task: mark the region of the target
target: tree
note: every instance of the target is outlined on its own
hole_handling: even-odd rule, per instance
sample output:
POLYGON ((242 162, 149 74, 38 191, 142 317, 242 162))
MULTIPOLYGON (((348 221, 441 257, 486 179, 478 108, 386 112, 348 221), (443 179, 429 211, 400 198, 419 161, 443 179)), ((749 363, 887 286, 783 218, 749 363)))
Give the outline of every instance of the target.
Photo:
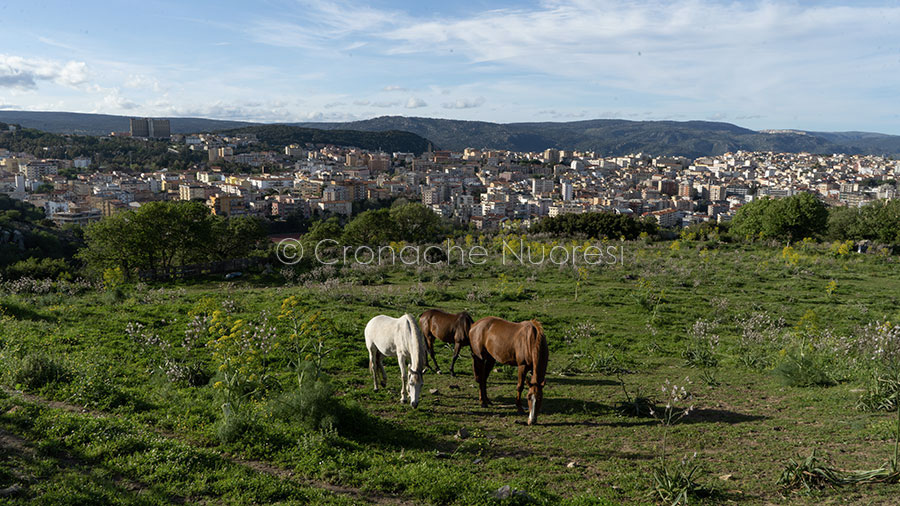
POLYGON ((824 204, 813 195, 808 193, 802 193, 786 198, 773 200, 766 197, 746 204, 739 209, 733 221, 732 229, 737 236, 794 241, 826 233, 828 218, 828 211, 824 204))
POLYGON ((639 221, 629 216, 611 213, 590 212, 579 214, 564 214, 549 218, 544 218, 531 227, 530 231, 534 233, 547 233, 558 236, 576 236, 581 235, 596 238, 610 238, 617 239, 621 237, 628 239, 636 239, 643 231, 649 234, 657 232, 658 227, 655 221, 645 220, 639 221))
POLYGON ((153 202, 145 204, 138 209, 121 212, 90 225, 85 232, 86 246, 78 254, 96 274, 108 268, 119 268, 130 278, 136 270, 148 270, 158 272, 167 272, 175 266, 207 261, 243 257, 265 244, 266 228, 255 218, 238 217, 228 220, 211 215, 206 206, 197 202, 182 201, 178 202, 153 202))
POLYGON ((435 241, 442 232, 441 218, 426 206, 418 203, 408 203, 408 204, 390 208, 390 217, 396 226, 396 237, 400 240, 416 243, 435 241))
POLYGON ((346 225, 343 230, 342 239, 343 244, 358 245, 381 245, 397 238, 397 224, 392 218, 389 208, 376 210, 364 211, 346 225))

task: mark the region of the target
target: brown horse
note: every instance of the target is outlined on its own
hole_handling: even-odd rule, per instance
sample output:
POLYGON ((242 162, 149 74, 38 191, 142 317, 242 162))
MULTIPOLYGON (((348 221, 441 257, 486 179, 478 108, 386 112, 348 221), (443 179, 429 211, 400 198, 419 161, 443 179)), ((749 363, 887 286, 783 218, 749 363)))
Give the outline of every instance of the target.
MULTIPOLYGON (((462 347, 469 344, 469 331, 473 321, 472 317, 465 311, 457 314, 449 313, 436 309, 431 309, 423 313, 419 318, 419 325, 425 338, 427 348, 435 365, 436 371, 440 374, 440 368, 437 362, 434 351, 434 345, 436 338, 446 343, 454 344, 454 353, 450 368, 451 376, 455 376, 454 367, 462 347)), ((426 365, 430 366, 426 357, 426 365)))
POLYGON ((530 367, 532 372, 529 384, 528 400, 529 410, 528 425, 536 423, 542 400, 542 393, 549 356, 547 343, 541 324, 536 319, 515 323, 495 317, 485 317, 472 324, 469 335, 473 358, 474 373, 480 389, 480 398, 483 408, 489 405, 486 388, 487 378, 496 362, 518 367, 518 377, 516 403, 517 411, 522 412, 521 397, 526 375, 530 367))

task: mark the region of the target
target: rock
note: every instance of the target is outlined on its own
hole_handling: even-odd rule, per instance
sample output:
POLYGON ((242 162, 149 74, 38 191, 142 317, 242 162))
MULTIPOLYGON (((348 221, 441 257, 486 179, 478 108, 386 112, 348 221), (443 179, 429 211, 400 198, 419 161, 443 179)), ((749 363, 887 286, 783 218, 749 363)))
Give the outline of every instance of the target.
POLYGON ((16 495, 23 491, 25 489, 19 484, 17 483, 10 486, 0 490, 0 497, 8 497, 16 495))
POLYGON ((512 496, 516 496, 521 497, 527 500, 531 498, 526 491, 522 490, 512 489, 509 485, 505 485, 494 493, 494 498, 502 500, 507 499, 512 496))
POLYGON ((570 461, 567 465, 566 467, 571 469, 576 467, 577 465, 575 461, 570 461))
POLYGON ((723 481, 727 481, 731 479, 734 476, 731 474, 725 474, 718 477, 718 478, 723 481))
POLYGON ((469 431, 465 428, 460 428, 456 434, 455 433, 455 438, 458 439, 466 439, 471 436, 470 435, 469 431))
POLYGON ((479 458, 475 458, 472 463, 476 465, 479 464, 481 464, 483 461, 483 459, 479 458))
POLYGON ((494 493, 494 497, 501 500, 509 498, 512 494, 511 486, 505 485, 500 488, 494 493))
POLYGON ((439 391, 437 388, 434 388, 429 390, 429 394, 434 395, 438 395, 439 391))

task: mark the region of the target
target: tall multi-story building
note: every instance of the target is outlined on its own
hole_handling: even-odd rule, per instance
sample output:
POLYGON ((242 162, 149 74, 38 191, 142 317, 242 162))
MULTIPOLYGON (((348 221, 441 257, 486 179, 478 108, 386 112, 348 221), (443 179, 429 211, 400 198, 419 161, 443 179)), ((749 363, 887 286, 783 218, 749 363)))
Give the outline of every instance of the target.
POLYGON ((58 167, 56 162, 46 161, 30 161, 26 163, 20 163, 18 166, 20 173, 24 174, 27 179, 38 179, 45 176, 58 175, 58 167))
POLYGON ((143 138, 165 139, 169 138, 171 134, 170 125, 170 121, 167 119, 143 118, 130 118, 130 133, 132 137, 143 138))
POLYGON ((722 185, 709 185, 709 200, 713 202, 717 202, 725 200, 726 196, 726 187, 722 185))
POLYGON ((544 151, 543 155, 543 159, 545 163, 559 163, 560 159, 560 154, 559 150, 553 148, 549 148, 544 151))
POLYGON ((554 190, 555 184, 553 179, 544 179, 536 178, 532 180, 532 194, 535 196, 543 194, 551 194, 554 190))
POLYGON ((561 196, 563 201, 569 201, 573 200, 574 194, 574 185, 570 182, 566 181, 561 184, 561 196))

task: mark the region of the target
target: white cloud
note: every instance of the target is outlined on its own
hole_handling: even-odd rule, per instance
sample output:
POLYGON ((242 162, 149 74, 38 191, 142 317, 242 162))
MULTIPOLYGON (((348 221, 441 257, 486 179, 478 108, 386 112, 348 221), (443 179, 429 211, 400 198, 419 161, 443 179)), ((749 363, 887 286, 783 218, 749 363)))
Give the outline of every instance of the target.
POLYGON ((130 74, 126 79, 123 84, 126 88, 150 90, 157 93, 161 92, 162 88, 158 80, 149 76, 142 74, 130 74))
POLYGON ((63 86, 74 87, 84 84, 88 81, 88 72, 87 65, 83 62, 74 61, 62 62, 53 60, 25 58, 6 54, 0 54, 0 87, 27 89, 36 89, 39 81, 49 81, 63 86))
POLYGON ((478 97, 474 99, 458 99, 452 102, 448 102, 442 103, 442 107, 446 109, 463 109, 476 108, 482 106, 485 102, 484 97, 478 97))
POLYGON ((423 100, 419 98, 415 97, 410 97, 405 105, 406 108, 411 109, 426 107, 427 103, 423 100))
POLYGON ((401 92, 408 91, 407 88, 397 85, 388 85, 383 88, 383 91, 391 92, 398 91, 396 92, 401 92))
MULTIPOLYGON (((283 47, 309 48, 333 48, 332 42, 350 35, 379 30, 386 26, 393 26, 404 17, 402 13, 375 9, 364 5, 345 1, 306 0, 299 1, 300 7, 296 22, 282 19, 259 19, 251 21, 246 29, 247 33, 257 41, 266 44, 283 47)), ((355 40, 343 50, 351 50, 366 45, 365 41, 355 40)))

